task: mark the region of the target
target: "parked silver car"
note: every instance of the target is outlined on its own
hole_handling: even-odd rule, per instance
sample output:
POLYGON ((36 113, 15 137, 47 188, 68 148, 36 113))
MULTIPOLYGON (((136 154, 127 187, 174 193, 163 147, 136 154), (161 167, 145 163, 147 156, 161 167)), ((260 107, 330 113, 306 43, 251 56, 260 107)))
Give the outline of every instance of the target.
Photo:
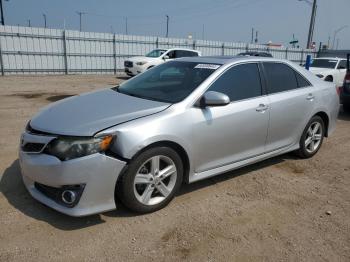
POLYGON ((190 183, 213 176, 284 153, 295 151, 303 158, 311 157, 318 151, 324 138, 334 130, 339 108, 339 99, 334 84, 323 81, 294 63, 271 58, 253 57, 192 57, 166 62, 116 87, 76 96, 51 104, 30 120, 22 136, 19 157, 24 182, 31 195, 42 203, 68 215, 81 216, 116 209, 116 196, 129 208, 138 212, 150 212, 160 209, 170 202, 183 182, 190 183))

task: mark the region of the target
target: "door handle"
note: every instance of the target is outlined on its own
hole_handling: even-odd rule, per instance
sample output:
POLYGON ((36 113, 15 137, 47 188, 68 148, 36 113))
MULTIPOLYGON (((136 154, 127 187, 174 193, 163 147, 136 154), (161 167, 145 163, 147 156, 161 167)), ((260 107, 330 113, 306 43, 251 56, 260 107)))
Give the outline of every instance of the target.
POLYGON ((260 104, 256 109, 257 112, 264 112, 269 108, 268 105, 262 104, 260 104))
POLYGON ((305 98, 308 99, 306 100, 313 101, 315 97, 314 97, 312 93, 308 94, 309 95, 305 98))

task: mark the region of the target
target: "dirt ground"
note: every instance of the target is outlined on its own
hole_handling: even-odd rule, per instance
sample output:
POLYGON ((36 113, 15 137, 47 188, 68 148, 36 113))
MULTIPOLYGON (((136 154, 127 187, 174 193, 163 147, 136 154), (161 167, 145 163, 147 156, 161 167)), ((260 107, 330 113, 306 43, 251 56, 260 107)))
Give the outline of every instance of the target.
POLYGON ((0 261, 101 261, 249 261, 350 261, 350 114, 340 113, 336 131, 330 138, 326 139, 319 153, 310 160, 300 160, 289 154, 278 157, 232 172, 190 185, 185 185, 175 199, 164 209, 148 215, 135 215, 119 205, 117 210, 98 215, 80 218, 68 217, 40 204, 27 193, 21 180, 17 154, 20 134, 26 123, 40 108, 49 103, 68 96, 113 85, 124 79, 113 76, 9 76, 0 78, 0 261))

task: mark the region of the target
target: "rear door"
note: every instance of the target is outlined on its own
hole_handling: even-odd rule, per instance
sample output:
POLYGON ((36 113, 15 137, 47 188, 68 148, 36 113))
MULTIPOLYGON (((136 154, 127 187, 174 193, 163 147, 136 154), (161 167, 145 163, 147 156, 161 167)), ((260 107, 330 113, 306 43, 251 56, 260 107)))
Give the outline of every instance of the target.
POLYGON ((299 141, 302 132, 313 110, 316 93, 314 89, 308 81, 300 74, 287 64, 272 62, 264 62, 263 66, 266 80, 268 97, 270 106, 270 116, 268 133, 266 145, 266 152, 270 152, 275 150, 284 148, 290 146, 299 141))

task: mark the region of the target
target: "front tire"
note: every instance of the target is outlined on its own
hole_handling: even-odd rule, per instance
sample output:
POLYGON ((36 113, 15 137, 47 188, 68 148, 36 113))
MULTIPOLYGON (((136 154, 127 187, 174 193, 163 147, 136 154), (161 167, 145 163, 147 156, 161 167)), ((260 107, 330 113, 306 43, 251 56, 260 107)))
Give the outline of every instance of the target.
POLYGON ((304 159, 309 158, 313 156, 317 153, 320 148, 322 144, 325 132, 324 122, 323 122, 322 118, 318 116, 313 116, 306 126, 304 130, 299 143, 300 143, 300 148, 296 151, 299 157, 304 158, 304 159))
POLYGON ((148 213, 156 211, 166 206, 174 197, 182 182, 183 174, 183 165, 180 157, 173 149, 166 147, 157 147, 146 150, 132 159, 116 190, 120 200, 128 208, 139 213, 148 213))

